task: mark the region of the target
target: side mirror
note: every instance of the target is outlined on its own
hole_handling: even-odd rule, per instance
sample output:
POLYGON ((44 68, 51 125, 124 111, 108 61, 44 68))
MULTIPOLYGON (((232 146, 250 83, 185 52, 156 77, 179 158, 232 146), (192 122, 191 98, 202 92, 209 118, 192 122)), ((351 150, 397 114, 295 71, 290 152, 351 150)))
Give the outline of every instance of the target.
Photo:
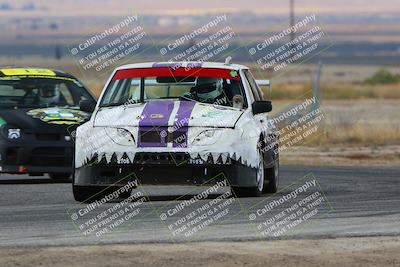
POLYGON ((95 103, 94 105, 93 101, 87 100, 81 100, 79 103, 80 110, 85 112, 92 113, 95 109, 95 103))
POLYGON ((252 110, 254 115, 268 112, 272 111, 272 105, 271 101, 256 101, 252 103, 252 110))

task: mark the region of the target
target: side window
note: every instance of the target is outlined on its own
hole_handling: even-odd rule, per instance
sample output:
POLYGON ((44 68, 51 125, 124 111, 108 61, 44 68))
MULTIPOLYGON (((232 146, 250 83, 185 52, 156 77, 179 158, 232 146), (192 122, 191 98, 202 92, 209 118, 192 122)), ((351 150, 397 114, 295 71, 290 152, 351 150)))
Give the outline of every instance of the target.
POLYGON ((250 71, 248 72, 251 79, 252 80, 256 90, 257 91, 259 95, 261 100, 264 100, 264 96, 262 91, 261 90, 260 86, 257 84, 255 79, 252 73, 250 71))
POLYGON ((116 104, 122 104, 127 101, 129 96, 130 90, 131 81, 130 79, 126 79, 124 80, 120 80, 112 81, 107 89, 106 93, 101 103, 116 104))
POLYGON ((136 102, 140 101, 140 79, 132 79, 130 85, 128 93, 128 99, 133 101, 136 102))
POLYGON ((249 70, 244 70, 244 73, 252 91, 254 96, 255 100, 258 101, 263 99, 262 95, 253 77, 249 70))
POLYGON ((85 93, 82 94, 78 97, 80 97, 78 101, 76 102, 78 103, 82 100, 92 100, 90 96, 89 98, 89 95, 85 93))
POLYGON ((25 95, 26 91, 22 89, 17 89, 15 88, 11 85, 0 85, 0 96, 5 97, 11 97, 15 96, 22 97, 25 95))
POLYGON ((155 78, 146 78, 145 80, 145 84, 144 99, 156 99, 162 97, 167 97, 170 93, 171 85, 167 85, 160 83, 159 84, 155 78))

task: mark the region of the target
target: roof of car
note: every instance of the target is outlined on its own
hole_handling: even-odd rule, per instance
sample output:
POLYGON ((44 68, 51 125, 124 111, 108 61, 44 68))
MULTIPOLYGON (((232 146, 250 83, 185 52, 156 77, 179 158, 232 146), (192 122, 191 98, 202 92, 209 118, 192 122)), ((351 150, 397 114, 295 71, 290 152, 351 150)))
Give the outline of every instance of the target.
POLYGON ((8 67, 0 67, 0 77, 16 76, 33 77, 43 76, 50 77, 54 76, 55 77, 59 77, 76 79, 74 76, 68 73, 63 72, 63 71, 45 68, 25 67, 6 66, 8 67))
POLYGON ((128 69, 141 68, 167 67, 181 66, 182 67, 188 67, 192 66, 194 68, 210 68, 227 69, 232 70, 249 69, 246 66, 237 64, 227 64, 219 62, 146 62, 144 63, 137 63, 124 65, 117 68, 116 70, 128 69))

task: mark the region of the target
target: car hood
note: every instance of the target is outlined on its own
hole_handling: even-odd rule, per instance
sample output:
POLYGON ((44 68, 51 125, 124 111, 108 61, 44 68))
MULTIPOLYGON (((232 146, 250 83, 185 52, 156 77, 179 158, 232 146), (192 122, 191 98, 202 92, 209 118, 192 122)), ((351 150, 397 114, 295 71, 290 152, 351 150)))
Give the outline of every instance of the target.
POLYGON ((158 101, 150 101, 143 104, 136 104, 132 105, 106 108, 102 108, 98 111, 94 120, 94 126, 109 127, 124 127, 128 126, 151 127, 160 127, 164 126, 177 127, 228 127, 233 128, 240 117, 244 112, 233 108, 189 101, 156 100, 158 101))
POLYGON ((0 118, 1 124, 6 124, 21 129, 27 133, 58 133, 66 131, 66 129, 74 125, 78 125, 87 120, 91 115, 74 108, 59 108, 56 107, 52 108, 25 109, 0 109, 0 118))

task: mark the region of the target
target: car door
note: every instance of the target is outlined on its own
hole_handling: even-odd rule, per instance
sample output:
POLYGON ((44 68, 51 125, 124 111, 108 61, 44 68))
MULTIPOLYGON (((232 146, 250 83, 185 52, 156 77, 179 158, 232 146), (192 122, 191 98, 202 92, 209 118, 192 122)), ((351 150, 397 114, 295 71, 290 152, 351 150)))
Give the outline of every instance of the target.
MULTIPOLYGON (((269 117, 267 113, 260 114, 254 115, 254 119, 256 124, 260 127, 263 134, 264 140, 264 144, 269 145, 271 144, 272 149, 268 149, 265 154, 266 165, 272 164, 274 156, 273 157, 274 151, 277 147, 277 142, 278 138, 277 131, 275 127, 269 117)), ((254 78, 249 70, 245 70, 244 73, 247 84, 249 87, 252 95, 255 101, 259 101, 264 100, 262 92, 258 86, 254 78)))

